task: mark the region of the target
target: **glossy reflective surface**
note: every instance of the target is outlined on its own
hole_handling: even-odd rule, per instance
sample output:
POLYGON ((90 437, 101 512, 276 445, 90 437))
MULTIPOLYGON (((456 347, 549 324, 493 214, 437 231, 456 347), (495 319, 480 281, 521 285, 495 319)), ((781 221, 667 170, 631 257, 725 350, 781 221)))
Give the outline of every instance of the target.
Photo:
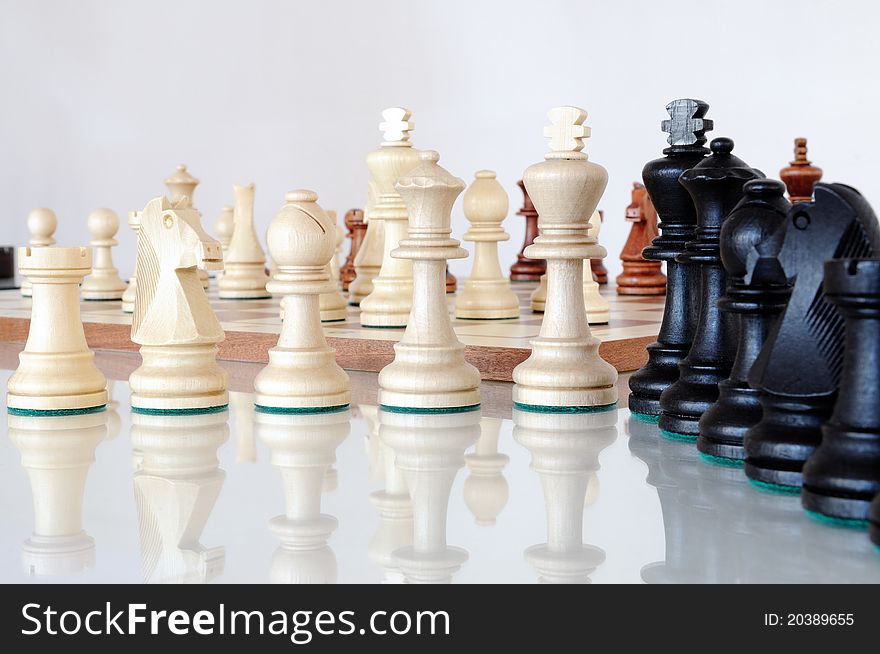
MULTIPOLYGON (((583 415, 530 414, 512 410, 502 388, 494 388, 483 411, 448 415, 388 414, 363 401, 345 412, 313 416, 254 414, 251 394, 232 391, 229 412, 197 416, 161 417, 130 414, 126 382, 112 382, 113 402, 107 412, 63 418, 4 417, 6 433, 0 440, 0 581, 372 583, 383 582, 661 583, 685 582, 880 582, 880 559, 863 531, 821 525, 803 514, 798 497, 766 493, 748 484, 740 468, 714 466, 698 456, 694 445, 660 438, 657 426, 633 420, 626 409, 583 415)), ((355 398, 374 393, 375 375, 353 375, 355 398)))

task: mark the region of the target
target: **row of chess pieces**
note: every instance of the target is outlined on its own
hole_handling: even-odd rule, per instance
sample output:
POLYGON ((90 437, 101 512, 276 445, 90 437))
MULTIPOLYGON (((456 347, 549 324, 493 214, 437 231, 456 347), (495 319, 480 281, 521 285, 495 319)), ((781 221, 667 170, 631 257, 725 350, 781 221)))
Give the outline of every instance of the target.
POLYGON ((646 258, 667 261, 668 295, 658 341, 648 347, 648 364, 631 376, 629 406, 635 418, 658 423, 660 432, 669 438, 694 442, 702 457, 714 463, 743 468, 748 480, 765 490, 798 494, 807 513, 822 520, 861 528, 880 519, 880 258, 880 225, 872 208, 857 190, 843 184, 819 183, 823 171, 806 163, 806 142, 796 142, 797 160, 780 174, 788 184, 790 202, 783 182, 770 179, 732 154, 733 140, 714 138, 707 152, 705 132, 713 127, 704 102, 685 99, 670 103, 664 128, 671 136, 663 157, 645 164, 642 179, 659 212, 661 233, 643 253, 646 258))
MULTIPOLYGON (((802 491, 807 510, 837 520, 865 523, 870 500, 880 488, 880 403, 863 400, 876 397, 880 338, 865 336, 877 328, 878 262, 871 259, 880 243, 877 218, 858 192, 841 184, 817 184, 814 202, 788 203, 783 183, 770 180, 732 154, 733 141, 719 137, 706 150, 706 103, 684 98, 670 103, 664 125, 670 147, 642 172, 646 189, 660 216, 662 232, 642 254, 646 260, 667 262, 669 297, 658 342, 649 347, 649 364, 632 377, 630 407, 674 438, 696 439, 701 452, 721 462, 743 464, 750 479, 777 489, 802 491)), ((379 405, 403 413, 465 412, 480 406, 479 373, 465 358, 449 317, 445 295, 447 260, 467 256, 451 236, 451 207, 466 184, 440 166, 437 152, 415 150, 410 142, 411 114, 404 108, 383 111, 384 143, 366 158, 371 177, 368 227, 354 268, 366 258, 371 227, 383 234, 381 265, 360 305, 363 326, 406 327, 392 361, 379 374, 379 405)), ((598 341, 590 332, 584 284, 591 276, 584 262, 606 255, 589 224, 607 183, 607 172, 583 153, 586 112, 574 106, 550 110, 549 153, 525 171, 522 180, 538 214, 539 234, 523 255, 546 262, 546 301, 541 330, 527 359, 513 370, 515 408, 536 412, 589 412, 612 408, 618 399, 616 370, 598 355, 598 341)), ((226 405, 226 375, 215 359, 222 332, 197 271, 224 267, 221 246, 201 229, 200 216, 184 193, 177 201, 159 196, 133 217, 139 231, 132 341, 140 345, 143 364, 130 378, 134 412, 212 411, 226 405)), ((256 247, 250 257, 234 252, 239 225, 234 227, 219 293, 282 296, 282 331, 255 383, 257 408, 268 413, 325 412, 345 409, 350 399, 349 382, 321 330, 321 296, 340 293, 329 272, 337 244, 337 226, 317 203, 317 193, 304 190, 288 193, 266 236, 275 271, 268 278, 256 247)), ((105 402, 104 383, 82 335, 77 286, 90 269, 90 252, 84 248, 31 248, 22 253, 21 271, 34 284, 31 330, 19 369, 9 381, 9 408, 15 410, 83 410, 105 402)), ((236 193, 236 215, 249 215, 254 245, 251 193, 236 193)), ((486 298, 503 296, 496 252, 486 298)), ((498 185, 487 172, 472 185, 498 185)), ((472 196, 501 198, 489 190, 472 196)))
MULTIPOLYGON (((225 336, 204 290, 210 270, 217 270, 220 298, 247 299, 281 296, 282 331, 255 383, 256 403, 267 412, 325 412, 345 407, 350 399, 349 381, 324 337, 321 320, 345 318, 348 303, 333 279, 332 262, 338 246, 338 227, 311 190, 291 191, 268 227, 266 240, 273 267, 269 275, 253 221, 254 185, 236 187, 230 239, 226 250, 205 232, 191 198, 198 181, 182 167, 167 181, 171 197, 159 196, 128 218, 137 235, 136 273, 126 289, 132 310, 131 340, 139 345, 143 363, 131 376, 132 408, 144 412, 212 411, 227 404, 226 374, 217 363, 217 345, 225 336)), ((438 153, 412 147, 410 111, 392 107, 382 112, 383 143, 366 157, 371 177, 364 238, 353 262, 356 274, 349 286, 349 301, 359 305, 362 326, 405 329, 392 361, 379 373, 380 405, 406 412, 462 412, 480 406, 480 372, 466 360, 451 323, 446 299, 447 260, 468 256, 451 234, 451 208, 466 184, 440 166, 438 153)), ((590 334, 587 300, 603 301, 597 321, 608 322, 608 308, 585 262, 606 256, 590 223, 607 181, 607 172, 583 154, 586 112, 573 106, 551 109, 547 160, 528 169, 522 180, 539 216, 539 234, 523 253, 531 259, 546 260, 544 326, 530 358, 515 371, 517 406, 528 409, 611 406, 617 401, 616 370, 597 356, 598 340, 590 334), (582 192, 576 196, 559 190, 580 184, 582 192), (583 374, 580 362, 589 361, 593 371, 583 374), (564 361, 556 352, 561 342, 566 343, 564 361)), ((104 376, 97 370, 83 335, 79 304, 80 283, 85 299, 105 299, 123 288, 110 257, 114 213, 100 210, 90 216, 95 266, 90 248, 30 247, 20 250, 20 268, 33 298, 29 337, 19 367, 8 383, 8 407, 20 411, 79 411, 104 404, 104 376)), ((457 315, 482 319, 519 316, 518 300, 500 269, 496 242, 507 236, 499 226, 508 209, 508 198, 490 171, 480 171, 464 198, 465 213, 474 220, 469 235, 478 245, 473 274, 456 297, 457 315)))
MULTIPOLYGON (((365 422, 364 443, 372 490, 368 498, 379 519, 369 542, 369 558, 384 583, 450 582, 469 557, 467 550, 447 544, 447 515, 455 478, 468 468, 462 487, 463 499, 479 530, 494 527, 508 503, 509 489, 505 472, 510 460, 499 445, 503 421, 474 412, 439 415, 393 414, 372 405, 356 405, 349 411, 326 414, 267 414, 254 411, 251 394, 230 392, 236 464, 246 465, 258 462, 258 442, 268 450, 269 461, 283 479, 284 512, 267 522, 279 546, 264 565, 274 583, 336 583, 338 569, 332 541, 340 520, 326 513, 322 495, 339 486, 335 455, 359 418, 365 422)), ((868 543, 798 516, 797 506, 775 495, 750 493, 728 467, 700 465, 687 445, 659 437, 657 426, 628 418, 629 450, 648 467, 648 482, 659 494, 665 531, 666 559, 642 567, 641 578, 648 583, 809 582, 862 583, 878 580, 880 568, 863 565, 868 543)), ((182 416, 132 415, 130 458, 144 583, 204 583, 227 575, 225 546, 202 543, 202 529, 209 522, 226 479, 217 452, 230 440, 230 412, 182 416)), ((118 437, 121 421, 112 399, 106 411, 64 417, 8 416, 8 432, 30 481, 34 510, 33 530, 21 546, 22 569, 29 577, 69 577, 99 566, 92 524, 84 520, 84 507, 99 499, 105 514, 116 511, 101 494, 86 496, 86 485, 100 446, 118 437)), ((513 411, 513 442, 528 450, 544 496, 547 542, 526 548, 524 556, 543 583, 589 583, 593 571, 605 561, 605 551, 583 540, 597 537, 595 526, 585 524, 584 507, 595 503, 602 492, 598 476, 600 455, 617 440, 617 411, 576 414, 539 414, 513 411)), ((220 534, 241 528, 241 516, 225 515, 220 534)), ((483 550, 469 565, 480 566, 494 554, 483 550)))

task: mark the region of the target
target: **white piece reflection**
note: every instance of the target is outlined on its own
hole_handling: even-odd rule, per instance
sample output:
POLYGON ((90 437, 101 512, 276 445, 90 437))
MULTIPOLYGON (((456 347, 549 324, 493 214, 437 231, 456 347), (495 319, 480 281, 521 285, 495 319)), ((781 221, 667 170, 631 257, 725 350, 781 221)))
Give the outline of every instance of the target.
POLYGON ((337 583, 337 564, 335 554, 328 544, 328 540, 339 524, 335 517, 321 513, 322 494, 327 471, 336 460, 336 450, 349 434, 351 414, 348 409, 338 412, 310 414, 291 414, 254 412, 255 436, 270 449, 270 461, 281 473, 286 513, 270 520, 269 529, 281 542, 273 555, 270 570, 270 582, 275 583, 304 584, 337 583))
POLYGON ((380 437, 383 443, 393 451, 395 465, 403 474, 412 504, 412 544, 401 547, 393 552, 392 557, 407 583, 451 583, 454 574, 469 557, 465 550, 447 545, 447 512, 452 485, 458 472, 464 465, 464 452, 475 443, 480 434, 480 411, 432 414, 396 413, 379 409, 380 437))
POLYGON ((200 542, 201 535, 215 505, 225 480, 225 472, 218 466, 217 449, 228 440, 228 411, 217 413, 186 415, 151 415, 132 412, 131 442, 139 458, 139 467, 133 476, 138 522, 143 578, 146 583, 205 583, 222 574, 225 566, 225 547, 205 547, 200 542))
POLYGON ((59 416, 8 416, 8 435, 21 454, 21 465, 26 470, 31 486, 34 517, 33 533, 22 545, 22 565, 24 572, 30 576, 53 577, 77 574, 95 565, 95 541, 82 527, 84 492, 88 473, 95 460, 96 447, 107 437, 109 415, 106 410, 94 413, 59 416))
POLYGON ((590 574, 605 561, 605 553, 601 548, 583 543, 583 516, 585 504, 595 499, 599 492, 595 474, 599 468, 599 454, 617 439, 617 410, 570 414, 526 412, 514 409, 514 439, 528 449, 532 456, 531 469, 538 473, 544 495, 547 521, 547 543, 530 547, 525 552, 525 559, 538 571, 540 583, 590 584, 590 574))
POLYGON ((509 493, 508 483, 503 473, 510 457, 498 451, 498 442, 503 421, 497 418, 483 417, 480 422, 481 433, 473 451, 464 457, 469 473, 464 484, 464 496, 466 505, 473 515, 478 526, 495 526, 497 518, 507 504, 509 493))

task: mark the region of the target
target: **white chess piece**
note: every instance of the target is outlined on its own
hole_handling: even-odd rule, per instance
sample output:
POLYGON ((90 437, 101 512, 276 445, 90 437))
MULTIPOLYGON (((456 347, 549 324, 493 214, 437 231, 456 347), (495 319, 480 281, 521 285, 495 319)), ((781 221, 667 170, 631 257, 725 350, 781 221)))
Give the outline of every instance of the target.
POLYGON ((255 431, 257 438, 269 448, 271 464, 281 472, 286 512, 270 520, 269 527, 281 544, 271 558, 270 583, 335 583, 337 574, 336 558, 327 541, 339 524, 335 517, 321 513, 322 493, 326 472, 336 460, 335 451, 350 432, 350 410, 340 412, 317 414, 275 414, 258 412, 255 417, 255 431))
POLYGON ((473 452, 464 456, 469 473, 464 483, 464 497, 466 505, 474 516, 477 526, 490 526, 495 524, 497 517, 507 503, 509 495, 509 488, 503 473, 504 469, 509 462, 509 456, 498 452, 498 442, 503 421, 498 418, 483 417, 480 422, 481 433, 473 452))
MULTIPOLYGON (((137 294, 137 276, 136 261, 137 257, 135 257, 135 265, 127 286, 125 292, 123 293, 121 307, 123 312, 128 313, 133 313, 137 294)), ((140 211, 130 211, 128 214, 128 226, 134 231, 136 243, 137 242, 140 225, 140 211)))
POLYGON ((584 305, 583 282, 583 261, 603 253, 589 233, 589 217, 595 209, 607 183, 607 173, 604 168, 587 160, 583 139, 589 135, 589 128, 585 126, 586 111, 573 107, 558 107, 547 113, 552 124, 544 130, 550 140, 550 149, 543 162, 532 165, 524 172, 524 183, 539 215, 539 235, 525 251, 526 257, 547 259, 547 301, 539 336, 531 341, 532 355, 513 370, 513 399, 520 409, 543 411, 591 411, 612 406, 617 400, 617 371, 598 355, 599 340, 591 334, 584 305))
POLYGON ((284 317, 277 345, 268 351, 269 362, 254 379, 255 403, 261 411, 301 413, 342 409, 350 403, 349 377, 335 362, 335 351, 327 345, 320 322, 319 295, 335 287, 329 278, 328 262, 335 248, 335 232, 328 216, 317 203, 318 195, 312 191, 299 190, 285 194, 286 202, 273 219, 268 230, 268 245, 270 253, 277 266, 277 272, 269 283, 269 291, 283 296, 282 303, 284 317))
POLYGON ((409 133, 414 127, 409 110, 397 107, 384 110, 380 129, 384 134, 384 140, 379 149, 370 153, 367 158, 367 164, 376 187, 376 203, 370 213, 370 222, 379 221, 384 222, 384 240, 382 264, 378 275, 373 281, 373 292, 361 301, 361 325, 368 327, 406 327, 413 300, 412 266, 409 259, 392 257, 391 253, 408 234, 408 219, 407 208, 395 187, 395 182, 405 175, 419 163, 419 152, 411 146, 409 133))
POLYGON ((118 271, 113 264, 112 257, 112 247, 119 245, 115 238, 119 228, 119 217, 112 209, 100 208, 91 212, 87 219, 87 226, 92 236, 91 245, 93 249, 93 271, 84 281, 81 288, 83 300, 121 300, 126 289, 126 284, 119 276, 118 271))
MULTIPOLYGON (((219 213, 214 225, 220 243, 223 256, 225 262, 227 258, 229 245, 230 244, 234 228, 234 222, 233 217, 234 211, 232 207, 224 206, 219 213)), ((215 273, 216 278, 222 277, 223 271, 220 270, 215 273)))
POLYGON ((402 472, 412 502, 413 522, 412 544, 393 551, 394 562, 408 583, 450 583, 454 574, 468 558, 466 550, 447 545, 447 516, 451 489, 458 472, 464 465, 464 452, 478 439, 481 411, 437 415, 427 414, 395 413, 379 409, 380 436, 384 444, 393 450, 397 468, 402 472))
POLYGON ((143 364, 129 377, 132 411, 149 413, 187 413, 219 411, 228 404, 227 374, 216 362, 218 346, 225 336, 198 278, 197 265, 207 269, 218 269, 223 265, 220 245, 203 231, 198 210, 173 207, 165 197, 159 197, 150 201, 140 213, 140 227, 136 268, 138 272, 137 297, 132 321, 131 340, 139 345, 143 364))
POLYGON ((11 413, 36 414, 43 412, 71 413, 93 411, 105 406, 108 400, 106 377, 94 364, 94 353, 90 351, 86 341, 80 311, 79 285, 91 270, 91 251, 84 247, 25 247, 18 250, 19 271, 32 282, 32 304, 30 325, 24 350, 19 355, 19 365, 8 381, 7 407, 11 413))
MULTIPOLYGON (((585 259, 583 269, 583 290, 585 307, 589 324, 607 324, 610 319, 610 304, 600 293, 600 286, 593 278, 590 259, 585 259)), ((607 254, 605 248, 598 243, 601 227, 601 217, 598 211, 594 211, 590 219, 590 238, 595 239, 597 243, 596 247, 602 250, 602 254, 593 258, 604 258, 607 254)))
POLYGON ((339 229, 337 222, 337 215, 334 210, 325 211, 332 225, 334 242, 334 253, 327 265, 327 273, 334 286, 332 290, 321 294, 319 301, 321 322, 332 322, 345 320, 347 316, 347 302, 341 291, 339 280, 339 267, 338 256, 344 237, 344 232, 339 229))
POLYGON ((530 296, 530 301, 531 307, 534 312, 540 313, 544 313, 547 297, 547 273, 545 272, 540 277, 538 286, 533 290, 530 296))
POLYGON ((265 271, 266 258, 257 236, 254 224, 254 204, 255 184, 246 186, 234 185, 234 226, 231 240, 227 250, 223 276, 218 280, 219 298, 224 299, 234 299, 238 300, 267 298, 271 296, 265 287, 269 279, 265 271))
MULTIPOLYGON (((27 217, 27 226, 31 236, 29 243, 30 248, 47 247, 55 244, 55 240, 53 236, 57 228, 57 218, 55 212, 48 208, 38 208, 32 210, 27 217)), ((31 281, 25 278, 21 283, 21 294, 25 297, 31 297, 31 281)))
POLYGON ((362 300, 373 292, 373 280, 378 275, 382 263, 384 243, 384 220, 371 220, 370 216, 375 206, 377 193, 375 182, 370 181, 367 201, 364 207, 364 221, 367 225, 365 235, 354 261, 356 276, 349 286, 349 304, 359 306, 362 300))
POLYGON ((451 207, 465 186, 464 182, 438 165, 439 155, 432 150, 420 154, 420 164, 398 179, 395 185, 409 212, 409 237, 400 241, 399 247, 390 253, 395 259, 412 259, 413 302, 405 333, 399 342, 394 345, 395 360, 383 368, 378 377, 380 405, 408 410, 460 410, 479 405, 480 371, 464 360, 464 347, 457 339, 449 316, 446 295, 446 264, 449 258, 466 258, 467 254, 451 236, 451 207))
MULTIPOLYGON (((176 206, 184 208, 194 208, 193 199, 194 192, 200 181, 190 174, 185 164, 179 164, 174 172, 164 182, 169 190, 171 203, 176 206)), ((197 272, 201 283, 204 289, 207 290, 209 285, 209 276, 206 270, 199 268, 197 272)))
POLYGON ((30 482, 34 512, 34 525, 32 535, 22 545, 22 568, 28 576, 55 576, 75 574, 95 565, 95 540, 83 529, 83 501, 88 473, 95 460, 96 447, 107 437, 108 412, 101 412, 76 415, 52 416, 8 415, 8 436, 21 453, 21 464, 27 473, 30 482))
POLYGON ((583 513, 592 488, 595 493, 600 453, 617 439, 617 410, 592 413, 556 414, 526 412, 514 409, 514 439, 531 452, 532 458, 531 468, 539 475, 544 494, 547 528, 547 543, 530 547, 525 551, 525 558, 538 572, 542 583, 590 583, 590 574, 605 561, 605 552, 598 547, 583 543, 583 513))
POLYGON ((461 239, 475 243, 474 260, 470 277, 465 281, 455 300, 455 317, 462 319, 506 319, 519 317, 519 302, 500 266, 497 243, 510 238, 500 225, 508 213, 509 203, 507 194, 498 182, 494 171, 482 170, 475 173, 475 179, 463 195, 464 214, 472 225, 461 239))
POLYGON ((132 477, 136 501, 143 579, 147 583, 205 583, 222 574, 225 567, 226 549, 222 546, 206 548, 200 541, 202 532, 215 506, 225 480, 225 472, 219 468, 218 448, 227 442, 229 435, 227 412, 186 415, 155 415, 132 413, 131 441, 142 462, 132 477))

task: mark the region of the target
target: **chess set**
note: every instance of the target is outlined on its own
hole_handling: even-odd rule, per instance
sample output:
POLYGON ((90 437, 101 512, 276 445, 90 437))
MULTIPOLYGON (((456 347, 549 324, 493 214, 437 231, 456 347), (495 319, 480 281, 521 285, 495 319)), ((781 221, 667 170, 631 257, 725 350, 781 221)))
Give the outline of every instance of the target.
POLYGON ((819 183, 823 172, 808 161, 803 138, 795 143, 795 160, 774 181, 736 156, 731 138, 706 139, 713 125, 705 102, 683 98, 669 103, 663 127, 669 145, 661 157, 646 164, 625 214, 632 226, 615 292, 602 291, 604 248, 598 243, 603 216, 597 211, 609 174, 583 151, 590 133, 584 109, 567 106, 549 110, 548 153, 523 173, 525 243, 508 277, 502 271, 496 243, 509 237, 501 226, 508 213, 508 197, 490 170, 478 171, 469 185, 441 166, 439 153, 414 149, 410 111, 396 106, 382 112, 383 143, 366 157, 371 177, 366 205, 345 215, 352 250, 342 266, 338 260, 345 234, 311 189, 288 192, 266 235, 270 265, 253 225, 254 184, 234 187, 235 206, 224 209, 215 227, 220 241, 206 234, 191 197, 198 182, 182 165, 166 182, 170 195, 155 198, 127 218, 138 239, 135 275, 126 285, 110 257, 120 219, 110 210, 98 209, 88 217, 92 248, 53 245, 54 213, 36 209, 27 220, 35 239, 18 253, 23 290, 0 292, 0 340, 25 341, 18 368, 8 382, 7 409, 17 415, 63 415, 101 410, 107 402, 106 380, 94 364, 92 349, 139 350, 143 364, 130 375, 132 412, 149 415, 188 415, 221 411, 227 406, 227 375, 217 358, 266 363, 253 382, 258 414, 311 415, 345 411, 352 400, 347 369, 378 372, 378 405, 388 421, 395 415, 463 414, 479 408, 481 380, 512 381, 512 405, 521 422, 532 416, 593 414, 618 406, 618 372, 633 370, 628 404, 635 419, 657 423, 665 438, 692 441, 706 460, 743 469, 747 479, 767 490, 800 494, 806 511, 826 521, 858 527, 879 523, 880 468, 880 231, 876 215, 858 191, 843 184, 819 183), (467 257, 451 230, 451 208, 461 194, 470 229, 461 237, 476 244, 472 273, 458 288, 447 261, 467 257))

